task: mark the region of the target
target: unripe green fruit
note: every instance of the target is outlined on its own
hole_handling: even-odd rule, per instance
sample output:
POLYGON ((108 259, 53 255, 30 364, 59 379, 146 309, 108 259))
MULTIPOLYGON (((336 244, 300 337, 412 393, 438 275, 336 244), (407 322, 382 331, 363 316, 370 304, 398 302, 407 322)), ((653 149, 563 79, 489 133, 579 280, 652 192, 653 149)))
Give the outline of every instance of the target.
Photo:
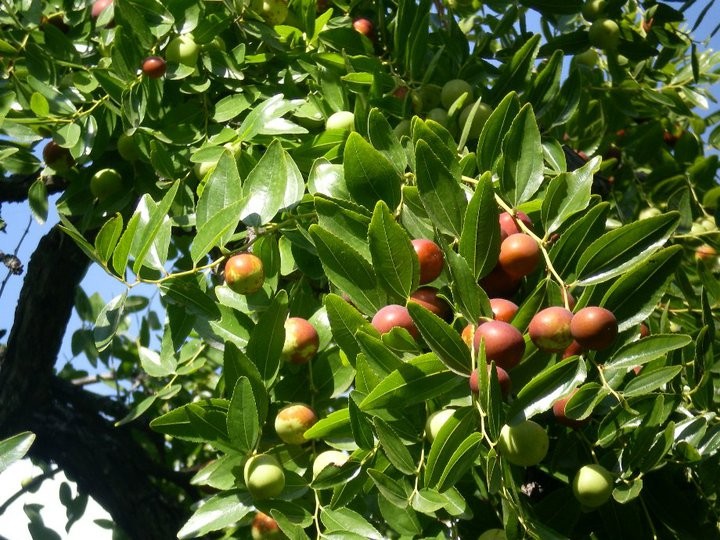
POLYGON ((588 0, 584 5, 582 9, 582 14, 584 18, 588 21, 592 22, 596 20, 601 17, 604 13, 606 6, 606 0, 588 0))
POLYGON ((455 413, 455 409, 450 408, 437 411, 428 416, 426 421, 425 432, 428 439, 432 444, 440 430, 445 424, 451 416, 455 413))
POLYGON ((263 454, 250 457, 244 467, 244 478, 246 486, 253 498, 260 500, 275 497, 281 493, 285 485, 285 476, 282 468, 276 458, 270 455, 263 454))
POLYGON ((108 198, 121 192, 123 188, 122 178, 116 170, 107 168, 96 172, 90 180, 90 190, 93 196, 102 201, 107 200, 108 198))
POLYGON ((610 498, 613 490, 614 478, 612 474, 606 469, 600 465, 596 464, 590 464, 580 468, 574 477, 572 486, 574 495, 582 505, 591 508, 596 508, 606 503, 610 498))
POLYGON ((318 454, 313 463, 312 469, 313 473, 313 478, 317 477, 327 466, 332 465, 340 467, 348 461, 349 455, 345 452, 334 450, 328 450, 318 454))
POLYGON ((426 118, 428 120, 432 120, 440 124, 446 128, 448 124, 448 114, 446 110, 438 107, 432 109, 427 113, 426 118))
POLYGON ((533 466, 541 462, 547 454, 549 447, 549 439, 545 430, 538 424, 531 420, 526 420, 514 425, 503 425, 497 445, 497 451, 511 463, 520 466, 533 466))
POLYGON ((642 220, 661 215, 662 214, 661 210, 655 207, 648 207, 643 209, 639 212, 638 219, 642 220))
POLYGON ((326 121, 326 129, 342 129, 348 131, 354 131, 354 114, 349 111, 339 111, 332 114, 326 121))
POLYGON ((262 3, 261 14, 264 20, 271 26, 282 24, 286 19, 288 15, 288 4, 286 0, 264 0, 262 3))
POLYGON ((456 100, 465 93, 468 93, 466 103, 473 98, 473 93, 472 86, 467 82, 461 79, 454 79, 449 81, 442 87, 440 100, 442 105, 445 109, 449 109, 456 100))
POLYGON ((193 171, 195 175, 198 180, 202 180, 208 173, 216 167, 216 162, 198 162, 193 165, 193 171))
POLYGON ((118 152, 123 159, 130 162, 138 160, 141 154, 137 145, 133 137, 124 133, 119 136, 117 143, 117 148, 118 152))
POLYGON ((280 439, 287 444, 296 445, 300 445, 308 441, 304 438, 304 433, 314 425, 318 419, 313 409, 306 405, 301 403, 295 403, 282 408, 277 414, 274 423, 275 430, 280 439))
MULTIPOLYGON (((473 118, 468 137, 471 139, 476 139, 479 137, 483 127, 492 113, 493 109, 487 104, 481 102, 473 118)), ((463 109, 459 117, 459 125, 461 129, 463 129, 475 104, 470 104, 463 109)))
POLYGON ((618 25, 614 20, 608 19, 597 19, 591 26, 589 33, 589 40, 592 45, 606 51, 615 51, 620 43, 620 30, 618 25))
POLYGON ((173 38, 169 43, 165 52, 165 57, 168 62, 179 63, 193 68, 197 63, 200 49, 193 39, 192 35, 186 34, 173 38))
POLYGON ((599 56, 596 50, 592 48, 587 49, 587 50, 577 54, 574 57, 575 62, 588 67, 591 68, 596 66, 599 59, 599 56))

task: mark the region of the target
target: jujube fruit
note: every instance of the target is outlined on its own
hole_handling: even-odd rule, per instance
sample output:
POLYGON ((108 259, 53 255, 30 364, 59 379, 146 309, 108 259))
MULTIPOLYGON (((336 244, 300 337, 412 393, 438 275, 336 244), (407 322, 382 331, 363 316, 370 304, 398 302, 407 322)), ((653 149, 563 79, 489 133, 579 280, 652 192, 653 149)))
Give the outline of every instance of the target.
POLYGON ((552 410, 556 420, 559 424, 565 425, 574 429, 578 429, 587 423, 590 419, 579 420, 567 417, 565 410, 567 403, 577 391, 577 388, 568 395, 555 401, 552 410))
POLYGON ((590 306, 581 309, 574 315, 570 324, 570 331, 572 336, 582 347, 592 350, 602 350, 611 346, 618 334, 618 323, 613 313, 605 308, 594 306, 590 306))
POLYGON ((480 281, 481 286, 490 297, 501 297, 505 298, 513 296, 520 287, 521 279, 510 275, 499 265, 496 265, 490 273, 483 277, 480 281))
POLYGON ((106 168, 98 171, 91 177, 90 184, 90 190, 93 196, 100 201, 104 201, 115 195, 120 193, 123 189, 123 183, 121 175, 114 169, 106 168))
POLYGON ((261 500, 275 497, 281 493, 285 485, 285 477, 284 472, 280 464, 275 457, 265 454, 251 456, 247 461, 244 467, 244 481, 251 495, 256 499, 261 500))
POLYGON ((317 477, 320 473, 323 470, 330 465, 340 467, 348 461, 349 455, 345 452, 334 450, 326 450, 326 451, 319 453, 313 462, 312 468, 313 478, 317 477))
POLYGON ((527 214, 521 211, 515 211, 515 218, 507 212, 503 212, 499 214, 498 219, 500 225, 501 239, 502 240, 513 234, 524 232, 517 224, 516 219, 523 222, 529 229, 532 229, 533 223, 527 214))
POLYGON ((425 432, 428 439, 432 444, 440 430, 454 413, 456 409, 449 408, 433 412, 426 420, 425 432))
POLYGON ((144 75, 150 78, 161 78, 165 74, 166 70, 166 63, 164 59, 158 56, 150 56, 143 61, 142 67, 142 71, 144 75))
POLYGON ((573 340, 567 348, 563 351, 562 360, 571 356, 578 356, 582 354, 585 350, 577 341, 573 340))
POLYGON ((263 0, 261 8, 261 14, 266 23, 272 26, 282 24, 287 18, 289 10, 287 0, 263 0))
POLYGON ((257 512, 251 524, 251 536, 253 540, 284 540, 287 538, 280 529, 276 520, 270 516, 261 512, 257 512))
POLYGON ((582 10, 582 14, 585 19, 590 22, 594 21, 603 15, 606 7, 606 0, 587 0, 583 6, 582 10))
POLYGON ((487 362, 493 361, 507 372, 520 362, 525 350, 525 342, 521 333, 514 327, 506 322, 493 320, 484 323, 479 326, 475 332, 474 339, 474 346, 476 351, 479 350, 481 341, 484 342, 486 357, 487 362))
POLYGON ((597 463, 583 466, 579 469, 574 478, 572 484, 573 493, 579 502, 583 505, 590 508, 596 508, 606 503, 611 497, 614 485, 614 477, 607 469, 597 463))
POLYGON ((185 34, 174 38, 170 41, 165 51, 165 57, 167 61, 181 64, 186 66, 193 67, 197 64, 199 53, 199 48, 191 35, 185 34))
POLYGON ((371 38, 373 34, 374 28, 372 21, 366 18, 358 18, 353 21, 353 28, 358 32, 364 35, 369 38, 371 38))
POLYGON ((249 253, 242 253, 228 258, 224 268, 225 282, 228 287, 235 292, 241 294, 251 294, 261 289, 263 285, 265 277, 263 264, 261 258, 249 253))
POLYGON ((458 98, 467 92, 468 94, 466 101, 473 99, 473 90, 471 85, 467 82, 461 79, 454 79, 445 83, 442 88, 440 98, 441 104, 445 109, 449 109, 458 98))
POLYGON ((349 111, 338 111, 329 116, 326 122, 326 129, 340 129, 348 131, 354 131, 354 114, 349 111))
POLYGON ((620 43, 620 30, 618 25, 614 20, 601 18, 594 21, 591 26, 589 32, 589 40, 592 45, 606 51, 615 51, 620 43))
POLYGON ((305 404, 301 403, 295 403, 286 406, 279 410, 275 418, 274 424, 275 430, 278 436, 283 442, 293 445, 300 445, 308 441, 304 438, 304 433, 314 425, 318 419, 312 408, 305 404))
POLYGON ((51 140, 45 146, 42 153, 44 162, 50 167, 59 173, 63 173, 70 169, 74 165, 74 160, 70 152, 67 148, 62 147, 55 142, 51 140))
POLYGON ((573 317, 572 312, 563 307, 553 306, 544 309, 535 314, 531 320, 528 329, 530 337, 534 344, 541 350, 551 352, 560 352, 566 349, 572 343, 573 338, 570 332, 570 324, 573 317))
POLYGON ((514 425, 504 425, 496 447, 499 454, 507 459, 510 463, 520 466, 534 466, 541 462, 547 454, 549 447, 549 438, 543 427, 531 420, 526 420, 514 425))
MULTIPOLYGON (((488 104, 481 102, 478 106, 469 129, 468 139, 477 139, 480 135, 483 127, 492 113, 493 109, 488 104)), ((463 108, 460 114, 458 122, 461 130, 463 130, 469 118, 473 108, 474 104, 471 103, 463 108)))
POLYGON ((416 303, 422 306, 438 316, 446 320, 452 318, 452 310, 449 304, 437 295, 438 290, 432 287, 421 287, 412 293, 408 301, 416 303))
POLYGON ((519 233, 508 236, 501 244, 498 265, 509 275, 516 278, 521 278, 530 274, 537 268, 541 257, 541 253, 538 243, 531 237, 525 234, 519 233))
POLYGON ((511 323, 519 308, 514 302, 503 298, 490 298, 490 304, 495 320, 511 323))
MULTIPOLYGON (((502 396, 506 397, 510 394, 511 388, 511 379, 508 373, 502 368, 496 365, 495 367, 502 396)), ((477 394, 479 391, 479 376, 478 371, 476 368, 471 374, 469 380, 469 385, 472 393, 477 394)), ((487 364, 488 375, 490 376, 491 372, 491 365, 487 364)))
POLYGON ((285 361, 296 364, 304 364, 310 361, 316 354, 319 348, 319 336, 313 325, 305 319, 298 317, 289 317, 284 324, 285 330, 285 339, 282 351, 282 357, 285 361))
POLYGON ((444 260, 444 254, 438 245, 433 241, 426 239, 415 239, 411 242, 418 257, 420 269, 420 284, 426 284, 435 280, 442 272, 444 260))
POLYGON ((91 14, 92 18, 97 19, 103 11, 107 8, 113 3, 112 0, 96 0, 93 4, 91 10, 91 14))
POLYGON ((403 328, 409 332, 411 336, 415 338, 419 336, 419 332, 412 319, 406 307, 395 304, 390 304, 380 309, 374 316, 372 320, 372 325, 382 334, 389 332, 396 327, 403 328))

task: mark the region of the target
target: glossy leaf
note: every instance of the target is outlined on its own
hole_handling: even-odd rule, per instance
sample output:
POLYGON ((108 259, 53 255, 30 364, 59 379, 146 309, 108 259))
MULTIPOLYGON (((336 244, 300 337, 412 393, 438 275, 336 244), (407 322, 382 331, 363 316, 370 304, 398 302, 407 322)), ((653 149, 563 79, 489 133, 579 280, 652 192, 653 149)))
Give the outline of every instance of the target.
POLYGON ((279 371, 281 362, 281 355, 285 339, 284 325, 288 314, 288 299, 286 291, 282 290, 275 296, 271 305, 261 316, 251 334, 248 342, 246 351, 247 355, 257 367, 263 380, 267 383, 273 383, 279 371))
POLYGON ((483 127, 478 143, 476 155, 478 169, 482 172, 493 171, 497 161, 501 154, 501 149, 504 136, 509 130, 512 122, 520 110, 520 105, 518 97, 515 92, 509 92, 493 111, 483 127))
POLYGON ((439 317, 418 304, 411 302, 407 306, 412 319, 430 348, 449 369, 461 375, 469 375, 471 368, 470 351, 459 335, 457 331, 439 317))
POLYGON ((373 209, 378 201, 382 200, 392 209, 396 208, 400 202, 401 190, 400 176, 385 156, 366 141, 359 134, 352 132, 347 140, 344 152, 344 176, 348 190, 355 200, 369 209, 373 209))
POLYGON ((237 379, 229 405, 227 417, 227 430, 230 441, 240 453, 247 454, 254 449, 260 434, 260 422, 257 407, 254 396, 253 388, 248 378, 243 376, 237 379))
POLYGON ((542 207, 542 220, 545 227, 546 234, 556 231, 568 217, 587 208, 590 201, 593 175, 599 169, 601 158, 596 157, 586 163, 583 167, 572 172, 562 173, 556 177, 549 183, 542 207))
POLYGON ((500 188, 512 206, 516 207, 532 198, 540 187, 543 181, 543 156, 539 130, 532 109, 529 105, 525 105, 515 117, 502 143, 503 157, 502 167, 498 172, 500 179, 500 188))
POLYGON ((487 275, 494 267, 498 259, 500 244, 500 229, 497 214, 497 204, 494 197, 490 172, 481 176, 466 210, 464 223, 459 243, 459 253, 465 260, 476 278, 487 275))

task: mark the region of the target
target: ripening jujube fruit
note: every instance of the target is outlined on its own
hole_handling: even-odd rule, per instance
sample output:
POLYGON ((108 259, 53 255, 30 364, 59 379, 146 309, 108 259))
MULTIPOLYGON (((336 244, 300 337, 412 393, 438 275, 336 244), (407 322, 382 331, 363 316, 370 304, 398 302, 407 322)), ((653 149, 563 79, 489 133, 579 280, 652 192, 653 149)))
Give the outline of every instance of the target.
POLYGON ((480 284, 489 297, 504 298, 512 297, 518 290, 522 279, 509 275, 499 264, 494 267, 492 271, 480 280, 480 284))
POLYGON ((74 159, 68 149, 60 146, 56 142, 51 140, 45 146, 42 153, 44 162, 50 167, 59 173, 65 172, 72 167, 74 163, 74 159))
POLYGON ((578 391, 575 388, 570 394, 556 401, 553 405, 552 411, 555 418, 558 423, 565 425, 574 429, 577 429, 589 422, 589 418, 582 420, 573 419, 568 417, 565 412, 566 406, 571 397, 578 391))
POLYGON ((415 338, 419 336, 419 332, 412 319, 406 307, 395 304, 390 304, 380 309, 374 316, 372 320, 372 325, 382 334, 389 332, 396 327, 404 328, 409 332, 411 336, 415 338))
POLYGON ((592 464, 583 466, 579 469, 574 478, 572 484, 573 492, 578 501, 583 505, 590 508, 596 508, 601 506, 607 502, 611 497, 614 486, 614 477, 606 468, 598 464, 592 464))
POLYGON ((142 71, 144 75, 150 78, 161 78, 165 74, 166 70, 166 63, 164 59, 158 56, 150 56, 143 61, 142 67, 142 71))
POLYGON ((412 293, 408 301, 416 303, 422 306, 441 318, 447 320, 452 318, 453 313, 450 305, 444 300, 437 295, 438 290, 432 287, 421 287, 412 293))
POLYGON ((490 304, 495 320, 511 323, 513 318, 517 313, 519 309, 518 305, 511 301, 503 298, 490 298, 490 304))
POLYGON ((534 344, 541 350, 551 352, 560 352, 566 349, 572 343, 573 338, 570 332, 570 324, 573 317, 572 312, 563 307, 553 306, 544 309, 535 314, 531 320, 528 329, 530 337, 534 344))
POLYGON ((585 350, 577 341, 573 340, 563 352, 562 357, 562 360, 571 356, 578 356, 582 354, 585 350))
POLYGON ((287 538, 280 529, 276 520, 268 515, 258 511, 254 517, 251 526, 251 536, 253 540, 283 540, 287 538))
MULTIPOLYGON (((506 397, 510 394, 511 388, 511 380, 509 375, 506 370, 496 365, 495 367, 502 396, 506 397)), ((477 394, 479 391, 479 382, 478 380, 479 376, 478 371, 476 368, 471 374, 469 380, 469 385, 472 393, 477 394)), ((487 365, 488 376, 490 376, 491 370, 491 365, 487 365)))
POLYGON ((319 348, 319 336, 314 326, 308 320, 298 317, 291 317, 286 320, 284 325, 285 331, 285 339, 281 355, 285 361, 295 364, 304 364, 310 361, 316 354, 319 348))
POLYGON ((244 469, 244 479, 246 486, 253 498, 260 500, 276 497, 283 491, 285 484, 285 474, 280 464, 276 458, 270 455, 265 454, 261 454, 250 457, 245 464, 244 469))
POLYGON ((300 445, 308 441, 303 434, 314 425, 318 419, 312 408, 305 404, 301 403, 294 403, 284 407, 278 411, 274 423, 275 430, 278 436, 283 442, 293 445, 300 445))
POLYGON ((372 21, 366 18, 358 18, 353 21, 353 28, 358 32, 364 35, 369 38, 371 38, 373 34, 374 27, 372 21))
POLYGON ((534 466, 541 462, 547 454, 549 447, 549 438, 544 428, 532 420, 526 420, 514 425, 504 425, 502 429, 496 448, 499 454, 507 459, 510 463, 520 466, 534 466))
POLYGON ((516 219, 523 222, 529 229, 532 229, 533 223, 527 214, 521 211, 515 211, 515 220, 512 215, 507 212, 503 212, 499 214, 498 218, 500 226, 501 240, 503 240, 512 234, 514 234, 523 232, 516 222, 516 219))
POLYGON ((96 0, 93 4, 91 10, 91 14, 92 18, 97 19, 104 10, 112 4, 112 0, 96 0))
POLYGON ((263 264, 261 258, 249 253, 242 253, 231 257, 225 263, 224 272, 225 284, 233 291, 240 294, 251 294, 261 289, 263 285, 265 277, 263 264))
POLYGON ((507 372, 520 362, 525 351, 525 342, 521 333, 514 327, 506 322, 493 320, 484 323, 477 327, 474 337, 474 346, 476 351, 479 350, 481 341, 484 342, 486 357, 487 362, 493 361, 507 372))
POLYGON ((522 233, 518 233, 508 236, 501 244, 498 265, 509 275, 516 278, 522 278, 532 273, 537 267, 540 261, 541 255, 540 248, 537 242, 531 237, 522 233))
POLYGON ((618 324, 614 314, 610 311, 604 308, 596 306, 589 306, 581 309, 573 315, 570 325, 570 331, 574 340, 578 342, 581 347, 592 350, 602 350, 611 346, 618 334, 618 324))
POLYGON ((413 239, 412 244, 419 260, 420 272, 420 278, 419 282, 421 285, 429 283, 435 280, 442 272, 444 260, 444 254, 438 245, 431 240, 425 239, 413 239))

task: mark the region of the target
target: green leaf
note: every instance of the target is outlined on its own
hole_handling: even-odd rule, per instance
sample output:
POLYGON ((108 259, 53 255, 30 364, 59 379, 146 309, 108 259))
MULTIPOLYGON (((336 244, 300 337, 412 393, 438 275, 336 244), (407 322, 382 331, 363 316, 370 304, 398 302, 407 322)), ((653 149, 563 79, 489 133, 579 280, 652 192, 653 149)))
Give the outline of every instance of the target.
POLYGON ((128 295, 127 290, 114 298, 104 306, 97 319, 93 331, 96 349, 100 352, 106 349, 111 344, 113 339, 124 316, 125 304, 128 295))
MULTIPOLYGON (((181 182, 174 182, 161 201, 155 206, 146 222, 141 218, 141 233, 137 236, 140 240, 137 244, 138 249, 134 249, 136 245, 135 241, 131 251, 135 256, 135 261, 133 265, 133 271, 136 275, 144 264, 154 268, 162 267, 167 257, 167 245, 170 241, 161 241, 161 235, 164 231, 169 237, 170 221, 168 215, 181 182)), ((155 205, 147 194, 143 198, 147 203, 149 208, 155 205)))
POLYGON ((648 257, 641 263, 627 271, 612 285, 599 304, 613 312, 619 324, 619 330, 623 331, 636 325, 645 320, 655 309, 672 277, 682 261, 682 246, 670 246, 648 257))
POLYGON ((177 535, 179 539, 187 539, 207 536, 211 532, 235 525, 253 511, 253 501, 248 492, 235 490, 214 495, 200 506, 183 526, 177 535))
POLYGON ((235 231, 240 220, 240 211, 243 201, 237 201, 224 207, 216 212, 213 216, 197 228, 197 233, 193 239, 190 249, 190 254, 194 263, 196 264, 208 254, 212 248, 217 246, 222 248, 235 231))
POLYGON ((515 53, 510 61, 503 63, 499 76, 492 86, 488 94, 486 99, 489 103, 494 104, 498 102, 511 91, 519 91, 524 89, 534 66, 534 62, 538 52, 541 38, 541 34, 533 34, 515 53))
POLYGON ((500 230, 491 174, 487 171, 480 178, 470 201, 467 207, 462 231, 459 243, 459 253, 466 261, 476 279, 486 275, 493 269, 497 262, 500 245, 500 230))
POLYGON ((356 391, 352 391, 348 403, 348 407, 350 419, 350 424, 354 440, 358 447, 367 450, 371 450, 374 446, 374 438, 370 422, 366 414, 361 411, 358 406, 357 401, 362 396, 356 391))
POLYGON ((449 369, 461 375, 469 375, 471 371, 471 362, 470 351, 456 330, 439 317, 420 305, 410 301, 407 307, 413 320, 430 348, 449 369))
POLYGON ((412 291, 416 289, 419 281, 419 263, 412 244, 406 230, 396 222, 386 204, 382 201, 377 202, 368 233, 368 239, 373 266, 377 274, 378 280, 388 294, 389 301, 397 303, 404 303, 412 291))
POLYGON ((526 104, 515 117, 502 144, 503 154, 502 167, 499 172, 501 189, 509 201, 511 206, 516 207, 532 198, 540 187, 543 181, 543 154, 539 130, 531 106, 526 104))
POLYGON ((125 230, 121 236, 112 256, 112 265, 118 276, 125 276, 125 272, 133 242, 140 222, 140 214, 134 213, 130 219, 125 230))
POLYGON ((509 92, 491 114, 483 127, 478 143, 476 154, 478 170, 482 172, 488 172, 494 170, 495 165, 498 158, 501 154, 501 148, 503 140, 511 125, 513 120, 520 111, 520 103, 516 92, 509 92))
POLYGON ((38 223, 42 225, 47 220, 48 212, 48 196, 47 189, 43 180, 39 178, 33 182, 28 190, 28 201, 33 216, 38 223))
POLYGON ((217 304, 209 297, 206 291, 201 288, 196 278, 191 276, 180 276, 162 282, 159 287, 166 301, 170 300, 191 312, 208 320, 214 320, 220 318, 221 314, 217 304))
POLYGON ((682 370, 682 366, 669 366, 667 367, 662 367, 650 370, 645 369, 636 377, 631 380, 625 387, 621 393, 626 397, 640 396, 648 394, 666 384, 676 377, 682 370))
POLYGON ((118 213, 113 217, 105 222, 98 233, 95 239, 95 247, 98 257, 106 265, 114 251, 122 232, 123 226, 123 220, 122 215, 118 213))
POLYGON ((225 386, 225 395, 230 396, 235 388, 238 380, 242 377, 247 378, 251 385, 258 414, 261 424, 265 421, 268 411, 268 398, 267 391, 258 368, 236 344, 231 341, 226 341, 223 353, 223 374, 225 386))
POLYGON ((335 532, 343 533, 342 537, 351 538, 350 532, 355 534, 352 538, 359 537, 374 540, 382 540, 383 536, 364 518, 356 512, 348 508, 342 508, 335 510, 325 507, 321 509, 320 518, 326 529, 323 534, 329 537, 335 532))
POLYGON ((378 385, 360 404, 360 408, 365 411, 386 408, 405 408, 409 406, 443 394, 465 382, 463 378, 446 369, 445 365, 431 352, 411 359, 404 365, 395 370, 378 385))
POLYGON ((416 173, 418 190, 425 209, 437 228, 456 237, 460 237, 467 203, 465 193, 461 187, 459 181, 443 164, 425 140, 419 140, 416 145, 416 173))
POLYGON ((399 205, 401 198, 401 179, 397 171, 384 155, 367 142, 357 132, 352 132, 346 142, 344 152, 344 175, 347 188, 354 200, 369 209, 373 209, 378 201, 383 200, 389 208, 394 209, 399 205))
POLYGON ((330 232, 317 225, 311 225, 310 231, 324 269, 328 277, 333 284, 348 295, 355 305, 367 314, 373 314, 386 304, 385 294, 379 287, 374 269, 360 254, 345 242, 330 232))
POLYGON ((348 407, 331 412, 327 417, 321 419, 303 434, 306 439, 327 439, 338 435, 343 436, 352 436, 350 421, 350 415, 348 407))
POLYGON ((279 140, 275 139, 269 146, 244 182, 243 189, 246 196, 241 206, 240 217, 243 222, 250 226, 260 226, 269 222, 280 210, 288 210, 299 202, 304 194, 305 182, 297 166, 291 157, 283 148, 279 140))
POLYGON ((227 434, 226 419, 229 406, 228 400, 214 398, 207 400, 201 400, 177 408, 151 421, 150 426, 156 431, 182 439, 194 442, 203 442, 224 443, 227 448, 227 434))
POLYGON ((571 391, 585 381, 587 373, 584 361, 576 357, 576 360, 569 359, 558 363, 551 367, 544 370, 523 387, 518 394, 516 400, 512 403, 508 412, 509 424, 526 419, 550 409, 556 400, 568 395, 571 391))
POLYGON ((9 467, 9 466, 23 458, 29 450, 35 439, 35 434, 29 431, 25 431, 0 441, 0 474, 9 467))
POLYGON ((408 506, 411 489, 404 477, 399 481, 389 476, 378 470, 372 469, 367 470, 368 475, 375 485, 379 493, 394 505, 400 508, 404 508, 408 506))
POLYGON ((363 256, 370 263, 371 257, 368 242, 368 233, 372 215, 363 207, 349 201, 333 199, 323 196, 315 196, 314 201, 319 225, 325 229, 331 231, 363 256))
POLYGON ((255 448, 260 434, 260 420, 254 396, 253 388, 248 378, 243 376, 237 379, 229 405, 227 417, 227 430, 230 441, 240 453, 247 454, 255 448))
POLYGON ((477 279, 471 270, 468 264, 462 256, 449 249, 444 249, 445 258, 448 263, 452 279, 451 286, 454 300, 457 304, 460 311, 466 320, 476 322, 484 315, 492 317, 492 312, 487 294, 478 283, 477 279))
POLYGON ((383 153, 396 170, 398 174, 403 175, 408 165, 407 156, 403 148, 384 114, 377 107, 370 110, 368 118, 368 137, 373 147, 383 153))
POLYGON ((416 471, 416 465, 409 451, 392 427, 380 417, 375 417, 373 420, 379 442, 386 456, 393 466, 401 472, 408 475, 413 475, 416 471))
POLYGON ((440 492, 445 490, 438 487, 442 481, 444 473, 452 458, 463 442, 472 434, 478 432, 479 421, 476 411, 469 406, 455 411, 446 421, 436 435, 427 458, 424 482, 426 488, 437 488, 440 492))
POLYGON ((634 367, 643 365, 651 361, 664 356, 669 352, 686 346, 693 342, 691 336, 679 334, 655 334, 624 345, 614 353, 611 359, 605 363, 605 369, 628 369, 634 367))
POLYGON ((319 194, 338 199, 350 200, 351 197, 346 185, 344 177, 344 170, 342 165, 330 163, 326 158, 318 158, 313 163, 308 178, 307 186, 309 193, 314 195, 319 194))
POLYGON ((542 205, 541 217, 545 227, 546 235, 556 231, 568 217, 587 208, 590 201, 593 175, 599 168, 601 161, 600 157, 595 157, 580 168, 572 172, 562 173, 551 180, 548 186, 542 205))
POLYGON ((591 382, 585 384, 578 389, 566 403, 565 408, 565 414, 570 418, 578 420, 584 419, 591 415, 596 406, 609 395, 609 391, 598 383, 591 382))
POLYGON ((614 277, 625 273, 629 268, 638 263, 649 258, 655 251, 665 243, 678 225, 679 213, 674 212, 669 213, 628 224, 605 234, 588 246, 578 261, 576 269, 577 277, 577 284, 584 286, 604 282, 614 277))
POLYGON ((283 115, 292 110, 296 109, 302 102, 284 100, 282 94, 278 94, 269 98, 258 105, 253 107, 243 121, 238 131, 238 135, 242 141, 249 141, 259 134, 271 135, 290 134, 302 134, 307 133, 307 130, 284 118, 283 115))
POLYGON ((152 377, 165 377, 175 373, 177 368, 177 361, 175 355, 170 354, 168 355, 160 354, 154 350, 142 346, 138 348, 138 354, 142 368, 146 373, 152 377))
POLYGON ((199 231, 215 216, 225 208, 230 206, 241 200, 243 195, 243 187, 234 156, 229 150, 225 149, 220 156, 217 164, 208 177, 197 202, 196 213, 196 225, 199 231))
POLYGON ((281 355, 285 339, 285 331, 284 326, 288 313, 288 296, 286 290, 279 290, 268 309, 260 317, 250 336, 246 351, 247 355, 257 367, 264 382, 269 385, 274 381, 279 372, 281 363, 281 355))
POLYGON ((559 97, 563 66, 563 52, 557 49, 534 78, 531 85, 531 88, 527 96, 527 100, 533 107, 540 119, 544 110, 551 107, 559 97))
POLYGON ((609 209, 609 203, 602 203, 588 209, 585 214, 562 233, 559 240, 554 244, 549 253, 551 261, 556 270, 561 276, 566 277, 571 268, 574 268, 578 260, 588 246, 605 232, 605 224, 609 209))
POLYGON ((355 358, 361 351, 356 338, 356 333, 361 330, 375 336, 379 337, 379 333, 356 309, 340 296, 331 293, 324 296, 324 304, 326 308, 333 336, 336 342, 340 347, 348 358, 351 363, 354 364, 355 358))
POLYGON ((444 462, 445 466, 437 482, 433 487, 442 492, 452 487, 466 475, 481 454, 481 445, 483 441, 483 435, 477 431, 467 436, 457 447, 447 461, 444 462))

